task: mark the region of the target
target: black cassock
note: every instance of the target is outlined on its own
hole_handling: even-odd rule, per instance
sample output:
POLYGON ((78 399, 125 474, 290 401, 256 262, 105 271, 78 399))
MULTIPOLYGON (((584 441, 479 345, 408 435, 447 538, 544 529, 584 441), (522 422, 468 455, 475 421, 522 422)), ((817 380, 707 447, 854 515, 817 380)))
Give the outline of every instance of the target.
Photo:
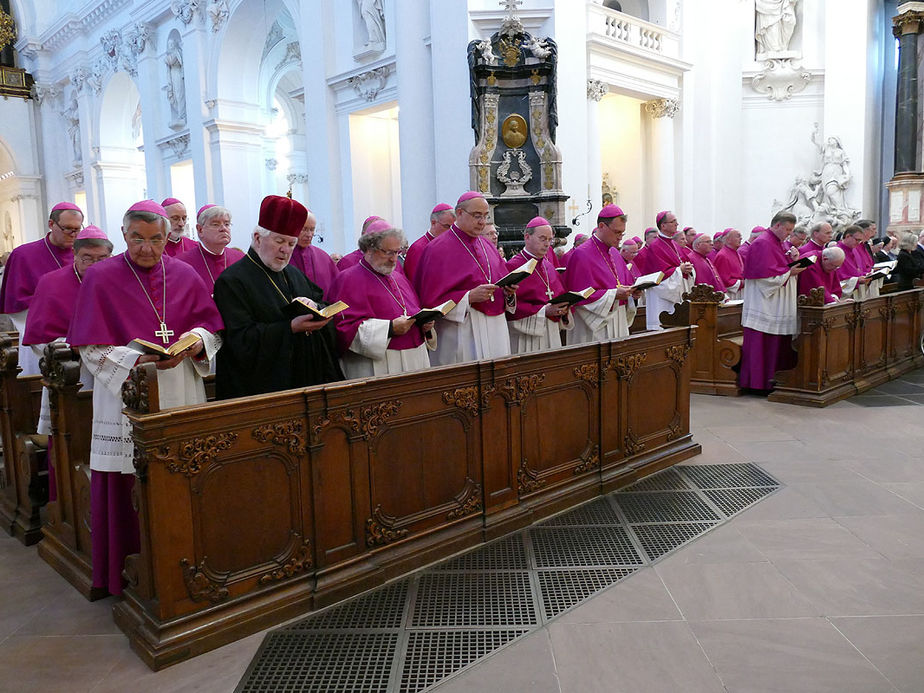
POLYGON ((247 396, 337 381, 344 378, 336 355, 335 332, 332 323, 309 334, 293 334, 290 326, 291 318, 287 308, 289 302, 296 297, 307 297, 320 304, 322 300, 322 290, 297 269, 287 266, 280 272, 274 272, 263 264, 254 250, 250 249, 246 257, 233 264, 221 273, 215 282, 214 299, 224 322, 223 344, 218 353, 216 369, 216 395, 218 399, 247 396))

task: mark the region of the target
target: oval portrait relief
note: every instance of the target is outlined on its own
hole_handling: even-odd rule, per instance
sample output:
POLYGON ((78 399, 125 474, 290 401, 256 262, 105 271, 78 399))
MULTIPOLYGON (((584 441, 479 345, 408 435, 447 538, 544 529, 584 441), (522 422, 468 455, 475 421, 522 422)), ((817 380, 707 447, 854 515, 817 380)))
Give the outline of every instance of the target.
POLYGON ((520 114, 512 114, 503 121, 501 132, 503 141, 510 149, 519 149, 525 142, 527 137, 528 129, 525 119, 520 114))

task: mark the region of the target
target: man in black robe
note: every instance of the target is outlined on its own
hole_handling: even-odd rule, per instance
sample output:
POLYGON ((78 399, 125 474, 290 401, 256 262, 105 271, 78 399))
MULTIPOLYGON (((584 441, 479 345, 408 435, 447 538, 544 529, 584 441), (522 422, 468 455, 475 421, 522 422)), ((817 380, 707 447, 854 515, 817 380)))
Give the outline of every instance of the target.
POLYGON ((308 213, 303 205, 286 197, 268 196, 262 201, 258 226, 253 235, 252 245, 245 257, 220 274, 215 283, 214 298, 225 324, 223 348, 219 352, 216 370, 216 394, 218 399, 253 395, 320 384, 344 379, 336 356, 335 333, 329 320, 318 320, 309 315, 292 318, 288 306, 295 297, 309 298, 321 307, 322 290, 299 271, 288 264, 308 213))

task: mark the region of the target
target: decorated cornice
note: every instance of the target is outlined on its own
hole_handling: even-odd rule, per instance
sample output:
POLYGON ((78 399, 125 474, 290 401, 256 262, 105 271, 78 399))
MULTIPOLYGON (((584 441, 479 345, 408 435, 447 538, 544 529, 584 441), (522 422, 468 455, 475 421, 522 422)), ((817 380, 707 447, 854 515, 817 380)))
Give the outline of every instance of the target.
POLYGON ((93 4, 81 15, 71 13, 63 17, 39 37, 37 50, 54 51, 76 38, 91 32, 93 28, 103 23, 118 12, 131 4, 131 0, 101 0, 93 4))

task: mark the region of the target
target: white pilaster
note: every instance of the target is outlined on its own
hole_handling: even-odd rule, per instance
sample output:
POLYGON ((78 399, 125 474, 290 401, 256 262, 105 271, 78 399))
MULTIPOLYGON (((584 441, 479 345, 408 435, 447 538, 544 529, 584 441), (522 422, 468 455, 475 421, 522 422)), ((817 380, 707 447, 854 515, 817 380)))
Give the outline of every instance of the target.
POLYGON ((676 100, 666 99, 658 99, 646 102, 645 111, 650 120, 651 144, 650 156, 652 177, 650 203, 652 207, 645 210, 651 218, 655 210, 674 210, 676 206, 676 191, 677 187, 676 172, 675 130, 674 116, 678 113, 679 104, 676 100))
POLYGON ((608 84, 598 80, 587 80, 587 139, 588 145, 587 168, 588 185, 587 198, 582 198, 579 202, 588 198, 595 204, 600 200, 603 172, 599 122, 599 102, 608 91, 608 84))

